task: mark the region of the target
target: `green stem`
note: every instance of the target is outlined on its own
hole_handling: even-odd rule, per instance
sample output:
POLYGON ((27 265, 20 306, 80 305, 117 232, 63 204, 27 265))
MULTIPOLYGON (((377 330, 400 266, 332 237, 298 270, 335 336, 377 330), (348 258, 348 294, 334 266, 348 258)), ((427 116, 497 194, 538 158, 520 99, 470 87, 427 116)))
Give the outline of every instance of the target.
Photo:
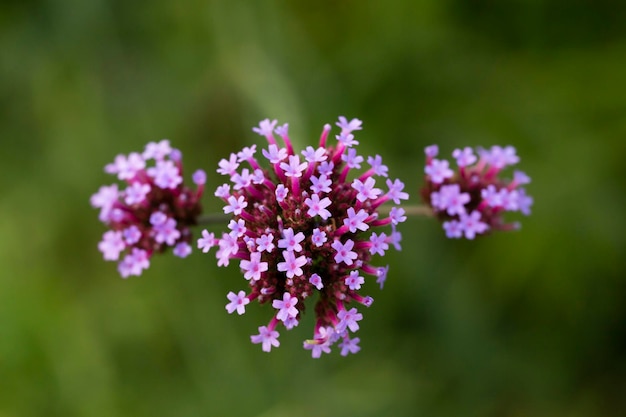
MULTIPOLYGON (((433 217, 433 211, 431 207, 424 205, 412 205, 408 206, 404 206, 400 207, 403 208, 407 217, 416 216, 433 217)), ((390 210, 390 207, 384 207, 380 209, 382 214, 388 214, 390 210)))

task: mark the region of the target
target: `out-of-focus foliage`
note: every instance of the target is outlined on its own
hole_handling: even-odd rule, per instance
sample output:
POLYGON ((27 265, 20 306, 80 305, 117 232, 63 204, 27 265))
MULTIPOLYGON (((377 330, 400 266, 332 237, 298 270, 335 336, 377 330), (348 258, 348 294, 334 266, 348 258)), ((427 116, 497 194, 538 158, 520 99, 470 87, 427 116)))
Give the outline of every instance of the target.
MULTIPOLYGON (((461 0, 432 1, 171 1, 35 0, 3 2, 0 8, 0 416, 8 416, 382 416, 614 416, 626 411, 626 318, 624 157, 626 153, 626 7, 619 2, 575 0, 568 2, 461 0), (499 234, 472 242, 446 240, 439 224, 417 217, 403 224, 403 253, 388 255, 392 267, 384 291, 368 283, 375 305, 363 312, 361 353, 343 359, 337 353, 314 361, 300 343, 310 335, 310 316, 300 328, 281 334, 281 347, 268 355, 248 339, 270 317, 269 306, 251 308, 242 318, 225 314, 226 292, 246 287, 236 266, 218 270, 213 255, 196 254, 184 261, 171 256, 155 258, 145 275, 124 282, 95 249, 104 230, 87 200, 108 178, 102 169, 115 155, 141 149, 146 142, 167 137, 184 153, 186 166, 213 172, 218 159, 249 144, 264 142, 249 129, 265 116, 288 122, 298 147, 317 139, 322 126, 341 114, 365 120, 359 137, 364 154, 381 153, 391 172, 406 183, 417 203, 424 146, 436 142, 447 155, 457 146, 512 144, 523 158, 520 167, 534 178, 528 189, 537 202, 519 233, 499 234)), ((222 208, 209 191, 205 203, 208 212, 222 208)), ((212 191, 223 179, 210 173, 207 188, 212 191)))

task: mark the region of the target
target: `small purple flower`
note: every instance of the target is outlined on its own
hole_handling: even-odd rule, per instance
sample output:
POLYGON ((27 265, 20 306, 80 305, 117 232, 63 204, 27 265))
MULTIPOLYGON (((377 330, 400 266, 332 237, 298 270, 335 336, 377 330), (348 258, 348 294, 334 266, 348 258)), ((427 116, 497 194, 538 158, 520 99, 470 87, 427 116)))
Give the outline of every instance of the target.
POLYGON ((311 176, 310 180, 311 184, 310 188, 312 192, 317 194, 322 193, 327 193, 331 191, 331 187, 332 181, 328 179, 326 175, 322 174, 319 177, 311 176))
POLYGON ((257 238, 256 237, 257 250, 260 252, 266 251, 267 253, 271 253, 273 250, 275 246, 273 242, 274 237, 272 233, 267 233, 269 234, 264 234, 257 238))
POLYGON ((342 310, 338 312, 337 316, 340 321, 340 323, 336 326, 339 332, 341 332, 347 328, 353 333, 359 330, 359 326, 358 322, 363 318, 362 314, 357 312, 356 308, 353 308, 348 311, 342 310))
POLYGON ((327 241, 327 237, 325 232, 319 229, 314 229, 312 233, 311 239, 313 243, 316 247, 320 247, 327 241))
POLYGON ((218 260, 218 266, 228 266, 231 257, 237 254, 239 247, 236 236, 229 234, 224 233, 221 238, 218 242, 219 249, 217 254, 218 260))
POLYGON ((122 231, 123 236, 126 244, 131 246, 137 243, 138 243, 142 236, 142 235, 141 231, 137 225, 132 225, 122 231))
POLYGON ((182 241, 184 242, 177 243, 173 250, 173 254, 181 258, 186 258, 187 256, 191 254, 192 250, 191 246, 186 242, 182 241))
POLYGON ((252 182, 252 177, 248 168, 244 168, 240 174, 236 172, 231 176, 231 180, 234 184, 233 188, 236 190, 240 190, 249 186, 252 182))
POLYGON ((449 164, 447 160, 441 160, 433 159, 430 165, 425 166, 425 173, 430 177, 430 181, 436 184, 441 184, 444 180, 453 176, 453 171, 449 168, 449 164))
POLYGON ((320 175, 329 176, 333 171, 334 167, 334 163, 333 162, 323 161, 318 167, 318 172, 320 175))
POLYGON ((302 153, 308 163, 312 163, 321 162, 325 161, 327 159, 326 150, 323 148, 319 148, 315 149, 311 146, 308 146, 302 153))
POLYGON ((369 229, 369 225, 365 222, 368 217, 368 213, 364 209, 360 209, 357 213, 354 209, 355 208, 351 207, 347 211, 347 216, 344 220, 344 225, 348 228, 351 233, 354 233, 358 230, 364 231, 369 229))
POLYGON ((389 265, 386 266, 377 268, 376 273, 377 278, 376 282, 380 285, 381 290, 382 290, 387 277, 388 272, 389 268, 389 265))
POLYGON ((91 196, 90 202, 93 207, 101 209, 99 217, 100 221, 107 223, 110 221, 109 216, 111 211, 115 204, 118 200, 120 195, 117 184, 113 184, 109 186, 102 186, 97 193, 91 196))
POLYGON ((238 237, 242 237, 245 233, 246 232, 245 221, 242 219, 238 219, 236 222, 234 219, 229 222, 228 228, 232 231, 230 232, 233 233, 238 237))
POLYGON ((183 181, 178 168, 172 160, 161 160, 156 162, 156 166, 148 168, 147 171, 148 176, 152 177, 155 185, 163 189, 168 189, 175 190, 183 181))
POLYGON ((286 320, 290 317, 296 318, 299 312, 296 306, 298 302, 298 298, 289 294, 284 292, 282 300, 277 299, 273 300, 272 306, 280 311, 276 315, 277 319, 284 322, 286 320))
POLYGON ((151 225, 154 226, 158 226, 162 225, 168 220, 168 216, 164 213, 160 211, 156 211, 151 214, 151 215, 149 219, 151 225))
POLYGON ((214 194, 215 196, 225 200, 226 199, 230 196, 230 185, 228 184, 224 184, 222 185, 217 187, 217 188, 214 194))
POLYGON ((310 283, 316 287, 316 289, 321 290, 323 287, 323 283, 321 278, 318 274, 314 273, 310 276, 309 280, 309 284, 310 283))
POLYGON ((320 200, 320 198, 317 194, 313 194, 311 197, 306 199, 305 204, 309 209, 306 214, 312 217, 319 216, 325 220, 331 217, 332 213, 325 208, 331 205, 330 199, 327 196, 320 200))
POLYGON ((405 212, 406 213, 404 209, 399 207, 392 207, 390 211, 390 215, 389 216, 393 225, 397 225, 402 222, 406 221, 407 217, 405 216, 405 212))
POLYGON ((262 170, 256 168, 251 176, 251 179, 252 183, 259 185, 259 184, 263 184, 265 180, 265 175, 262 170))
POLYGON ((280 184, 276 187, 275 194, 277 202, 281 202, 284 201, 287 196, 289 190, 282 184, 280 184))
POLYGON ((252 145, 251 147, 245 147, 237 154, 238 162, 249 161, 247 160, 253 159, 254 155, 256 152, 256 145, 252 145))
POLYGON ((458 167, 463 167, 474 164, 477 160, 477 158, 474 154, 472 148, 466 147, 462 149, 455 149, 451 155, 456 159, 458 167))
POLYGON ((231 153, 229 159, 223 159, 218 162, 219 167, 217 170, 218 173, 223 175, 232 176, 236 171, 239 165, 237 154, 231 153))
POLYGON ((387 237, 385 233, 378 235, 374 231, 370 238, 371 246, 369 250, 371 254, 378 254, 384 256, 385 252, 389 247, 387 241, 387 237))
POLYGON ((357 346, 361 339, 357 337, 350 339, 349 337, 345 336, 339 346, 341 349, 340 355, 346 356, 350 353, 355 354, 359 352, 361 347, 357 346))
POLYGON ((223 208, 225 214, 232 213, 235 215, 239 215, 242 213, 243 209, 247 207, 247 203, 244 197, 240 196, 237 198, 231 195, 228 199, 228 205, 223 208))
POLYGON ((400 204, 400 200, 407 200, 409 197, 408 193, 402 191, 404 188, 404 183, 398 179, 392 181, 388 179, 386 183, 389 189, 387 196, 389 199, 393 200, 395 204, 400 204))
POLYGON ((113 184, 109 186, 102 186, 97 193, 91 196, 90 201, 91 205, 96 208, 111 207, 118 199, 119 193, 117 184, 113 184))
POLYGON ((358 201, 363 202, 367 201, 369 199, 374 200, 383 192, 379 188, 374 188, 375 184, 375 180, 369 176, 363 183, 360 179, 355 179, 352 184, 352 188, 353 188, 359 192, 356 197, 358 201))
POLYGON ((226 305, 226 309, 229 314, 231 314, 236 311, 240 315, 245 314, 245 306, 249 304, 250 302, 249 298, 246 295, 244 291, 240 291, 236 294, 231 291, 227 295, 227 297, 230 302, 226 305))
POLYGON ((152 159, 157 160, 161 160, 169 156, 172 151, 169 140, 164 139, 159 142, 151 142, 147 144, 143 153, 142 154, 143 159, 147 161, 147 160, 152 159))
POLYGON ((262 136, 271 136, 274 129, 277 123, 277 120, 274 120, 270 121, 269 119, 265 119, 259 123, 259 127, 255 127, 251 130, 256 133, 262 136))
MULTIPOLYGON (((524 185, 530 183, 531 181, 530 177, 525 173, 522 171, 516 170, 513 177, 512 188, 513 188, 519 185, 524 185)), ((511 187, 511 185, 508 186, 511 187)))
POLYGON ((298 319, 296 317, 288 316, 284 321, 283 319, 283 324, 287 330, 290 330, 298 325, 299 323, 298 319))
POLYGON ((502 195, 494 184, 490 184, 481 190, 481 196, 484 202, 490 207, 499 207, 503 205, 502 199, 502 195))
POLYGON ((506 210, 511 211, 516 211, 519 209, 518 198, 519 194, 517 190, 510 190, 510 191, 505 188, 500 190, 500 195, 502 203, 502 207, 506 210))
POLYGON ((463 235, 463 230, 462 226, 460 222, 456 220, 443 221, 443 227, 448 238, 461 238, 463 235))
POLYGON ((489 164, 498 169, 504 168, 505 166, 517 164, 519 162, 519 158, 516 154, 515 148, 511 146, 507 146, 503 148, 497 145, 492 147, 490 151, 484 151, 482 156, 487 160, 489 164))
POLYGON ((390 242, 398 252, 399 251, 401 250, 401 246, 400 243, 402 239, 402 235, 395 228, 395 226, 392 226, 392 232, 390 236, 390 242))
POLYGON ((343 116, 339 116, 339 121, 335 124, 342 129, 342 132, 349 132, 347 133, 357 130, 361 130, 362 128, 362 121, 356 118, 353 119, 349 121, 343 116))
POLYGON ((429 158, 431 159, 437 157, 439 150, 437 145, 430 145, 425 148, 425 155, 429 158))
POLYGON ((336 135, 336 139, 346 147, 351 147, 359 144, 359 142, 355 140, 354 139, 354 135, 346 131, 345 131, 340 134, 336 135))
POLYGON ((279 332, 276 331, 265 326, 260 326, 258 329, 260 334, 251 336, 251 342, 255 344, 262 343, 262 350, 265 352, 269 352, 272 346, 277 347, 281 344, 278 340, 279 332))
POLYGON ((245 271, 244 278, 248 280, 258 281, 261 277, 261 273, 262 273, 268 270, 268 262, 261 262, 261 253, 257 252, 250 253, 250 260, 241 260, 240 265, 241 269, 245 271))
POLYGON ((139 153, 133 152, 127 156, 123 155, 118 155, 115 159, 114 163, 109 165, 104 170, 109 173, 117 173, 118 179, 121 180, 130 180, 134 178, 138 172, 142 171, 146 167, 145 161, 139 153))
POLYGON ((284 262, 280 262, 276 265, 279 272, 285 272, 285 275, 289 278, 298 277, 303 275, 303 271, 301 267, 307 263, 306 257, 303 255, 296 258, 294 253, 291 251, 283 251, 284 262))
POLYGON ((530 215, 531 213, 530 207, 532 206, 533 202, 533 198, 530 196, 526 195, 525 190, 523 189, 519 189, 518 192, 518 199, 517 197, 519 210, 525 215, 530 215))
POLYGON ((126 188, 124 201, 129 206, 143 202, 146 198, 151 189, 150 184, 135 182, 126 188))
POLYGON ((357 155, 356 150, 357 149, 351 148, 347 150, 347 154, 342 154, 342 159, 346 164, 349 168, 354 168, 358 169, 362 166, 360 165, 363 161, 365 159, 361 156, 357 155))
POLYGON ((300 243, 306 238, 303 233, 299 231, 296 235, 292 228, 288 228, 283 231, 283 238, 279 239, 277 244, 279 248, 281 248, 287 251, 296 252, 301 252, 303 249, 300 243))
POLYGON ((104 233, 102 241, 99 243, 98 248, 102 253, 105 260, 117 260, 121 252, 122 252, 126 249, 126 245, 123 239, 122 232, 110 230, 104 233))
POLYGON ((270 144, 267 151, 264 148, 262 151, 263 155, 273 164, 277 164, 284 160, 288 155, 286 148, 279 148, 274 144, 270 144))
POLYGON ((193 175, 192 176, 192 181, 197 185, 204 185, 206 182, 206 173, 204 170, 198 169, 200 170, 195 171, 193 175))
POLYGON ((276 127, 274 131, 275 133, 284 138, 288 136, 288 128, 290 126, 286 123, 284 124, 276 127))
POLYGON ((388 167, 382 163, 382 158, 379 154, 374 157, 368 157, 367 160, 368 163, 371 167, 372 172, 376 175, 384 177, 387 177, 388 167))
POLYGON ((349 272, 351 273, 345 279, 345 285, 346 285, 351 289, 349 290, 358 291, 361 287, 361 285, 365 282, 364 278, 359 275, 358 271, 354 270, 349 272))
POLYGON ((169 246, 174 246, 177 240, 180 238, 181 234, 177 227, 176 221, 172 218, 168 218, 166 221, 153 227, 154 233, 154 240, 158 243, 164 243, 169 246))
POLYGON ((203 254, 209 251, 215 244, 215 237, 214 233, 209 233, 206 229, 202 231, 202 238, 198 238, 197 244, 198 248, 202 250, 203 254))
POLYGON ((307 168, 308 164, 306 162, 300 163, 299 156, 295 155, 291 155, 288 157, 289 163, 281 162, 280 166, 284 171, 286 176, 290 177, 294 177, 298 178, 301 177, 303 171, 307 168))
POLYGON ((488 225, 480 220, 481 216, 480 212, 474 211, 468 214, 462 214, 460 217, 460 226, 462 229, 466 238, 472 240, 470 239, 474 239, 475 235, 483 233, 488 229, 488 225))
POLYGON ((304 341, 304 348, 312 351, 312 357, 315 358, 320 358, 322 353, 330 353, 331 351, 331 344, 327 341, 323 343, 312 343, 308 341, 304 341))
POLYGON ((141 275, 142 271, 149 267, 149 257, 147 251, 133 247, 131 253, 125 256, 123 260, 118 264, 118 271, 122 277, 122 278, 126 278, 132 275, 137 276, 141 275))
POLYGON ((438 208, 442 210, 446 210, 449 216, 460 215, 466 212, 465 206, 470 200, 470 194, 461 192, 460 186, 457 184, 451 184, 449 185, 445 185, 440 188, 438 200, 439 204, 438 208))
POLYGON ((182 159, 182 153, 180 150, 173 148, 171 151, 169 156, 172 161, 176 163, 180 162, 182 159))
POLYGON ((354 260, 358 258, 358 254, 352 250, 354 246, 354 242, 349 238, 345 243, 341 243, 339 240, 335 240, 332 245, 332 247, 336 252, 334 256, 335 262, 339 263, 343 262, 347 265, 352 265, 354 260))

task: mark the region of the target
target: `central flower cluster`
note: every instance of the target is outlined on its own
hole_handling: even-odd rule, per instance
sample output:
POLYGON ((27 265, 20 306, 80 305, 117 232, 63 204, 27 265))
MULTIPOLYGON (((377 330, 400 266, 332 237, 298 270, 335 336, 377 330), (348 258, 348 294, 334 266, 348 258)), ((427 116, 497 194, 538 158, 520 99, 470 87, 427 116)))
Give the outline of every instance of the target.
POLYGON ((395 227, 406 219, 403 208, 395 207, 384 211, 381 206, 388 201, 398 204, 408 196, 401 181, 385 179, 387 191, 377 188, 376 177, 387 177, 387 169, 379 155, 366 158, 370 168, 358 175, 352 174, 366 160, 356 152, 353 132, 361 129, 361 120, 340 118, 337 124, 341 130, 334 145, 326 144, 332 126, 325 124, 317 148, 309 146, 299 154, 295 154, 288 132, 288 125, 276 126, 276 120, 263 120, 254 131, 267 139, 269 146, 261 151, 270 168, 263 168, 255 157, 256 146, 249 147, 220 161, 218 173, 229 176, 231 183, 219 186, 214 194, 225 202, 224 213, 234 215, 228 227, 230 231, 219 238, 205 230, 197 244, 205 252, 217 245, 218 266, 226 266, 234 259, 238 260, 245 279, 249 281, 249 291, 229 292, 226 308, 229 313, 244 314, 246 305, 255 299, 260 303, 270 303, 276 311, 268 325, 259 327, 259 334, 251 336, 252 343, 261 343, 264 351, 279 346, 277 325, 290 329, 297 325, 305 308, 305 300, 318 292, 315 308, 316 322, 313 338, 304 342, 304 348, 312 350, 313 358, 329 352, 332 345, 338 341, 342 355, 357 352, 359 339, 348 334, 358 330, 362 316, 351 303, 371 306, 373 298, 359 294, 367 276, 374 276, 382 288, 389 267, 372 264, 374 255, 384 255, 391 244, 399 251, 401 236, 395 227), (279 135, 285 146, 280 146, 273 134, 279 135), (375 232, 371 230, 385 226, 390 230, 375 232))

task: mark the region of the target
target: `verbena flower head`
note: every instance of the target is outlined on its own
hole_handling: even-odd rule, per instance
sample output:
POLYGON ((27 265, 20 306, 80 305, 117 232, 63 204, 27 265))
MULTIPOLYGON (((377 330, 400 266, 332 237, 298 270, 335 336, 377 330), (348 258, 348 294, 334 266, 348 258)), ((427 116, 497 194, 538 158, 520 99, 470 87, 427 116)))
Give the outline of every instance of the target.
POLYGON ((338 341, 342 355, 357 352, 359 339, 350 335, 358 330, 362 316, 352 304, 370 306, 374 299, 360 294, 366 277, 371 275, 382 288, 389 266, 379 266, 379 259, 391 245, 399 249, 400 234, 395 226, 406 219, 403 209, 396 207, 385 211, 380 206, 390 201, 396 204, 409 198, 401 181, 386 179, 388 171, 379 155, 367 158, 369 168, 355 174, 365 159, 356 153, 354 132, 361 129, 361 120, 340 118, 337 124, 340 130, 332 144, 327 144, 331 126, 325 125, 317 147, 309 146, 300 153, 295 151, 289 138, 287 125, 278 126, 276 121, 264 120, 253 131, 267 138, 268 146, 257 160, 254 146, 220 161, 218 172, 228 177, 231 182, 217 188, 215 195, 224 201, 224 212, 233 215, 229 232, 217 238, 205 230, 197 245, 205 251, 217 245, 218 266, 227 266, 232 261, 237 261, 249 286, 247 292, 229 292, 227 311, 242 314, 247 304, 254 300, 272 306, 274 313, 268 324, 259 327, 259 333, 250 337, 251 341, 262 345, 264 352, 279 345, 279 325, 289 329, 297 326, 305 309, 305 301, 314 296, 316 321, 312 339, 304 341, 304 347, 312 351, 313 358, 329 352, 332 345, 338 341))
POLYGON ((183 174, 182 155, 178 150, 171 148, 168 140, 163 140, 157 143, 150 142, 142 154, 134 152, 127 155, 118 155, 113 163, 106 165, 105 172, 117 176, 123 185, 114 184, 101 187, 99 191, 91 197, 91 206, 100 209, 99 219, 109 227, 98 246, 105 260, 118 261, 118 271, 123 278, 140 274, 149 267, 150 259, 154 253, 161 253, 171 246, 175 255, 184 258, 190 254, 192 238, 189 227, 196 224, 196 220, 201 211, 200 199, 203 192, 206 175, 203 171, 199 170, 194 173, 192 178, 197 187, 193 190, 183 184, 183 174))
POLYGON ((485 234, 493 230, 510 230, 519 228, 519 223, 506 223, 503 218, 503 213, 508 211, 519 212, 528 216, 533 202, 532 197, 528 196, 522 186, 530 182, 530 178, 522 171, 515 171, 512 180, 501 179, 500 175, 503 169, 520 162, 515 150, 512 146, 501 147, 495 146, 488 150, 479 148, 475 151, 469 147, 454 150, 452 154, 457 167, 454 171, 446 159, 437 159, 438 148, 435 144, 425 148, 426 159, 425 172, 425 184, 421 192, 422 199, 432 207, 434 213, 442 222, 447 237, 474 239, 476 235, 485 234))

